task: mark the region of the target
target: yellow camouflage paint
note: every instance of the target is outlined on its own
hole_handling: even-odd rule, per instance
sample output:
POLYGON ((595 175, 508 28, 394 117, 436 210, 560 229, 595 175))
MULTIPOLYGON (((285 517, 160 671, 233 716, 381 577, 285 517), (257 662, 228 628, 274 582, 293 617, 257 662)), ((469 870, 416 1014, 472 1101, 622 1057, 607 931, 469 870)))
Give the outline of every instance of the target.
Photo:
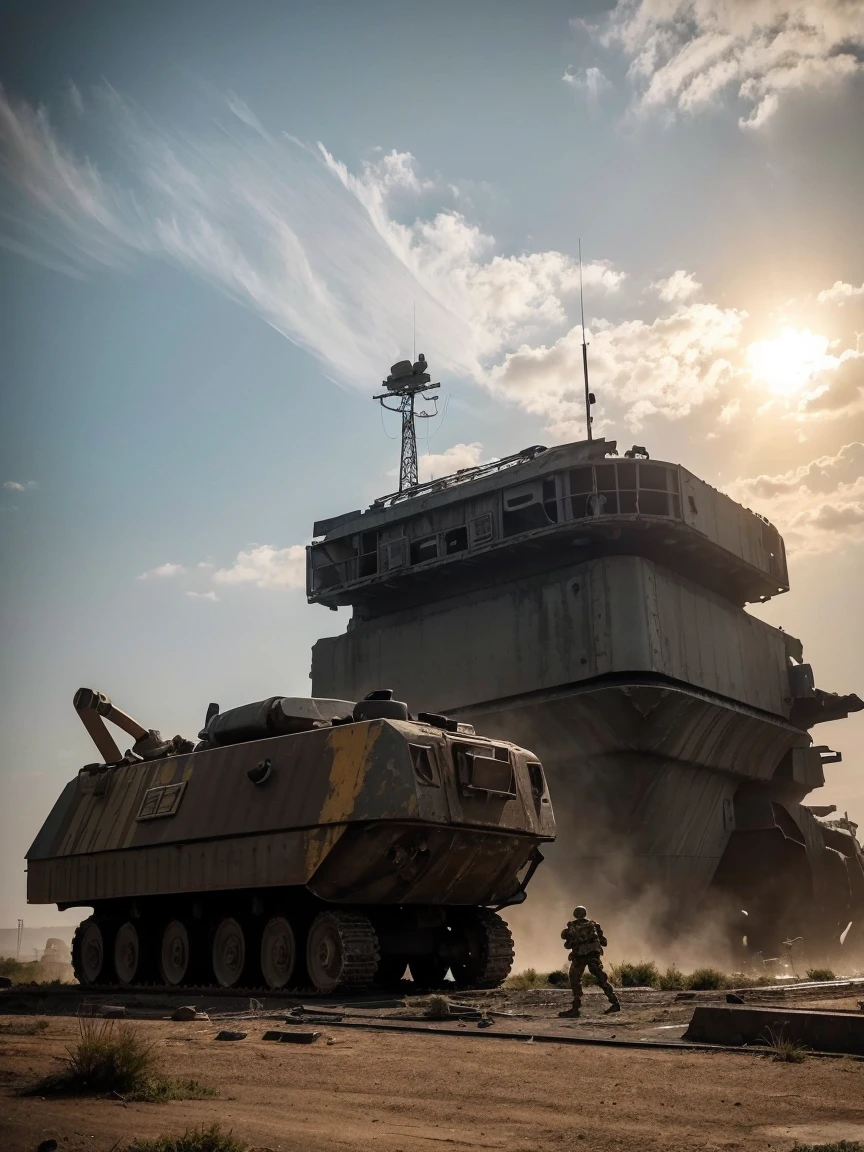
POLYGON ((336 727, 328 734, 327 746, 332 756, 329 788, 320 809, 319 823, 323 825, 343 822, 352 812, 356 801, 365 784, 367 774, 372 764, 374 748, 383 731, 383 722, 373 722, 368 724, 355 724, 336 727))

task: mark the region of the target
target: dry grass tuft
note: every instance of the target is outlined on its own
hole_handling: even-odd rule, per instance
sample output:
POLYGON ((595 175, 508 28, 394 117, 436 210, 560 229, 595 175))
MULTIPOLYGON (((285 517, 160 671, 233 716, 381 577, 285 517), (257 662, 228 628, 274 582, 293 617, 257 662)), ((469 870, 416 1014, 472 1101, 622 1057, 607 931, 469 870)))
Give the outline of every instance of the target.
POLYGON ((784 1035, 782 1030, 778 1033, 768 1027, 766 1037, 766 1042, 774 1061, 792 1063, 801 1063, 805 1061, 809 1050, 804 1046, 795 1041, 788 1038, 784 1035))
POLYGON ((46 1078, 28 1091, 27 1095, 104 1095, 113 1094, 129 1100, 157 1102, 211 1096, 216 1094, 193 1080, 171 1080, 156 1070, 152 1046, 145 1043, 134 1026, 96 1017, 79 1017, 79 1042, 67 1050, 63 1070, 46 1078))
POLYGON ((525 990, 549 986, 549 981, 546 975, 538 972, 533 968, 527 968, 521 972, 512 974, 505 982, 506 987, 513 990, 525 990))
POLYGON ((428 1018, 433 1019, 443 1019, 450 1016, 450 1003, 445 996, 437 995, 431 995, 428 998, 424 1015, 428 1018))
POLYGON ((153 1139, 137 1139, 125 1147, 124 1152, 243 1152, 245 1145, 235 1138, 231 1132, 223 1133, 217 1123, 207 1128, 187 1130, 180 1136, 164 1136, 153 1139))

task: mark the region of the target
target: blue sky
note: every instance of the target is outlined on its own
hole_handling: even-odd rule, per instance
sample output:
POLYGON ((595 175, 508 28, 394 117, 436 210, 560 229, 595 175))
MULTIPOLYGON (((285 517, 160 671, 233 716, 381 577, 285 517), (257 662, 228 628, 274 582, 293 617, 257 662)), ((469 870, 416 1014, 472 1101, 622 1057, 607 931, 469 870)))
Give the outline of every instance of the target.
MULTIPOLYGON (((793 592, 759 611, 801 637, 823 688, 862 691, 859 593, 864 519, 864 238, 861 231, 864 2, 667 0, 597 3, 257 3, 114 4, 97 0, 70 14, 68 4, 5 3, 0 60, 0 348, 0 595, 0 769, 6 801, 0 838, 0 922, 55 923, 58 914, 23 906, 23 854, 63 782, 93 755, 70 705, 79 684, 98 686, 149 725, 194 736, 211 699, 228 706, 275 693, 306 692, 311 642, 344 627, 346 616, 305 605, 301 557, 313 520, 361 506, 395 486, 398 429, 369 399, 392 362, 411 353, 414 305, 418 340, 442 386, 444 418, 431 421, 422 468, 437 474, 529 445, 582 438, 576 250, 582 236, 593 387, 602 434, 685 465, 779 523, 789 544, 793 592)), ((864 814, 860 720, 816 732, 845 753, 825 797, 864 814)))

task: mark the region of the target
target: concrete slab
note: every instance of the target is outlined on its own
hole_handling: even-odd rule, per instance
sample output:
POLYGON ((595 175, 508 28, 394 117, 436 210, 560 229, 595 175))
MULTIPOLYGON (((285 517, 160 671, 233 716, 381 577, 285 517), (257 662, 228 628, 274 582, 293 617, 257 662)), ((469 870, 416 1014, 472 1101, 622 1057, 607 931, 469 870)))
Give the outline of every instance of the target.
POLYGON ((692 1042, 737 1045, 769 1042, 771 1036, 784 1038, 818 1051, 864 1055, 864 1013, 815 1011, 796 1009, 726 1005, 700 1005, 695 1008, 693 1017, 683 1039, 692 1042))

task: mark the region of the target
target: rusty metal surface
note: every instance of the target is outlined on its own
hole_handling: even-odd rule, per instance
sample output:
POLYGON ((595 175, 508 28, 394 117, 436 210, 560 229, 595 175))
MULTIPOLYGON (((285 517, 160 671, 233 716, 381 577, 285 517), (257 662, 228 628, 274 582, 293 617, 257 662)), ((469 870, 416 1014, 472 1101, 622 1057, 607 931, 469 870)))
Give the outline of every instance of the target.
POLYGON ((325 899, 358 902, 365 899, 408 902, 493 902, 508 897, 535 844, 555 836, 550 800, 534 796, 527 766, 534 755, 512 745, 496 745, 511 766, 515 792, 511 796, 476 795, 459 782, 453 749, 467 743, 492 753, 496 746, 481 737, 458 736, 429 725, 376 719, 95 771, 84 771, 65 790, 28 854, 28 901, 33 902, 84 903, 133 896, 306 884, 325 899), (271 764, 267 782, 257 787, 247 773, 266 760, 271 764), (421 778, 415 770, 411 747, 423 749, 430 776, 421 778), (421 845, 421 870, 404 865, 415 858, 421 845))

